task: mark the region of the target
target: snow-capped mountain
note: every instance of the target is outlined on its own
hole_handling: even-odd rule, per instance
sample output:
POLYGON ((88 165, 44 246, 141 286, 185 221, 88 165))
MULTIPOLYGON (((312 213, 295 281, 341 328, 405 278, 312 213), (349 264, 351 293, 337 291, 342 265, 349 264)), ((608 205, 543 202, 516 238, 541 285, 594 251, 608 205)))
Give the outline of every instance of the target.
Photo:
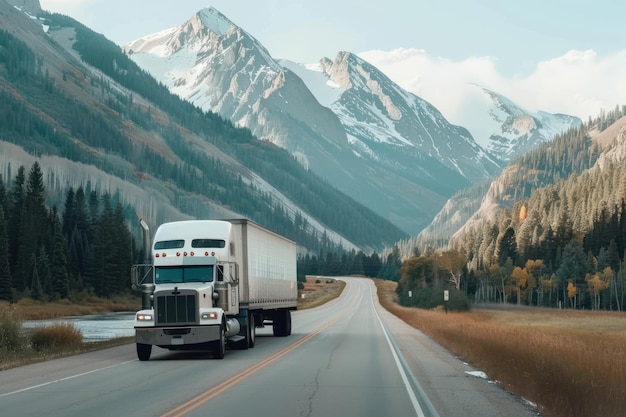
POLYGON ((578 117, 562 114, 553 114, 542 111, 536 112, 529 112, 502 95, 483 87, 476 86, 475 94, 482 96, 482 99, 473 100, 472 120, 468 119, 466 127, 470 130, 478 143, 502 161, 508 161, 527 152, 542 143, 552 140, 557 135, 564 132, 573 127, 581 126, 581 121, 578 117), (480 102, 484 106, 482 109, 475 106, 480 107, 480 102))
POLYGON ((392 221, 409 233, 420 231, 454 192, 473 183, 487 179, 501 171, 498 162, 480 147, 465 129, 451 124, 429 103, 402 89, 368 63, 348 52, 340 52, 334 62, 324 58, 314 67, 275 61, 260 43, 213 8, 202 9, 181 26, 144 37, 123 47, 133 60, 181 97, 208 111, 214 111, 238 125, 249 128, 254 135, 286 149, 303 165, 351 197, 392 221))
POLYGON ((280 61, 282 65, 296 73, 303 79, 320 103, 332 109, 342 123, 354 152, 365 159, 374 159, 392 166, 398 164, 398 153, 403 155, 409 169, 418 172, 420 176, 431 177, 437 174, 431 170, 439 163, 473 182, 491 177, 500 170, 498 162, 477 144, 467 130, 462 127, 451 125, 434 106, 417 96, 401 88, 376 68, 352 53, 340 52, 333 62, 326 58, 313 65, 301 65, 286 61, 280 61))

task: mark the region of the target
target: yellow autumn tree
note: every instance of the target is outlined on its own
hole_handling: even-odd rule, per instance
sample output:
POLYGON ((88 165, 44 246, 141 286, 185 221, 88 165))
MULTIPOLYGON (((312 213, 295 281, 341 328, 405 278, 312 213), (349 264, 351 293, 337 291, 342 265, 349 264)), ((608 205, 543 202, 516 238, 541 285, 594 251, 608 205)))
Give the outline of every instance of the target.
POLYGON ((517 294, 517 305, 521 304, 521 291, 523 288, 525 289, 529 278, 527 270, 519 267, 515 267, 511 274, 511 282, 515 285, 517 294))
POLYGON ((593 305, 594 310, 600 310, 600 298, 601 292, 609 288, 613 276, 613 272, 611 268, 607 267, 601 272, 593 274, 587 274, 585 279, 589 288, 594 300, 593 305))
POLYGON ((571 306, 573 308, 575 308, 577 291, 577 287, 571 282, 573 281, 568 281, 567 289, 567 293, 570 300, 571 306))
POLYGON ((520 209, 519 218, 520 222, 522 222, 526 219, 527 215, 527 209, 525 205, 522 205, 520 209))
POLYGON ((527 297, 528 303, 532 305, 532 296, 533 292, 536 287, 541 275, 544 265, 543 260, 539 259, 540 260, 527 260, 524 268, 528 274, 528 279, 525 288, 523 292, 523 296, 527 297))
POLYGON ((548 278, 542 278, 541 280, 542 292, 544 291, 548 291, 549 295, 549 304, 552 305, 552 295, 554 291, 557 287, 557 281, 556 276, 557 275, 553 274, 548 278))

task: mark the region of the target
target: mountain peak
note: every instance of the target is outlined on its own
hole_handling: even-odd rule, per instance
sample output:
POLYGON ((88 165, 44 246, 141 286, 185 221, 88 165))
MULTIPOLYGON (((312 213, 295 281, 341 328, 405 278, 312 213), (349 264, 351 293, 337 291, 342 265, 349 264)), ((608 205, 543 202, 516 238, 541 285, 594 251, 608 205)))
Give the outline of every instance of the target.
POLYGON ((212 7, 208 7, 200 10, 192 19, 192 21, 197 21, 201 22, 204 26, 220 36, 225 35, 230 29, 236 25, 225 16, 216 9, 212 7))

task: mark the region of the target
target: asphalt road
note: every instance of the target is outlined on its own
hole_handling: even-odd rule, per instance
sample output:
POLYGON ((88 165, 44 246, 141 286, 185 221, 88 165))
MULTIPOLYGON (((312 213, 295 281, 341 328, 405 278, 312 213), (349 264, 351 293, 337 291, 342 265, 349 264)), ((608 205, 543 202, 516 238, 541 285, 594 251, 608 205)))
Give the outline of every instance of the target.
POLYGON ((223 360, 212 359, 210 353, 178 353, 156 348, 149 362, 138 362, 133 344, 0 372, 0 416, 171 416, 340 417, 439 416, 522 417, 539 415, 527 403, 503 391, 496 383, 466 373, 476 371, 452 356, 438 345, 379 306, 373 283, 368 279, 346 278, 347 286, 341 297, 319 308, 294 312, 292 336, 282 338, 272 337, 271 327, 257 330, 256 346, 249 350, 228 350, 223 360))

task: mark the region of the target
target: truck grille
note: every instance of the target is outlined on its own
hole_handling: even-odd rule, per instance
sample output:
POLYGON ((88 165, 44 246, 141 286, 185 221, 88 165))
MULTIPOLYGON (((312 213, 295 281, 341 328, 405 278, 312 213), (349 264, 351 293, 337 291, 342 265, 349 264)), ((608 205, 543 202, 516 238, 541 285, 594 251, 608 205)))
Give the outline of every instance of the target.
POLYGON ((195 292, 192 294, 178 294, 156 295, 156 317, 157 325, 181 324, 193 324, 197 323, 197 305, 195 292))

